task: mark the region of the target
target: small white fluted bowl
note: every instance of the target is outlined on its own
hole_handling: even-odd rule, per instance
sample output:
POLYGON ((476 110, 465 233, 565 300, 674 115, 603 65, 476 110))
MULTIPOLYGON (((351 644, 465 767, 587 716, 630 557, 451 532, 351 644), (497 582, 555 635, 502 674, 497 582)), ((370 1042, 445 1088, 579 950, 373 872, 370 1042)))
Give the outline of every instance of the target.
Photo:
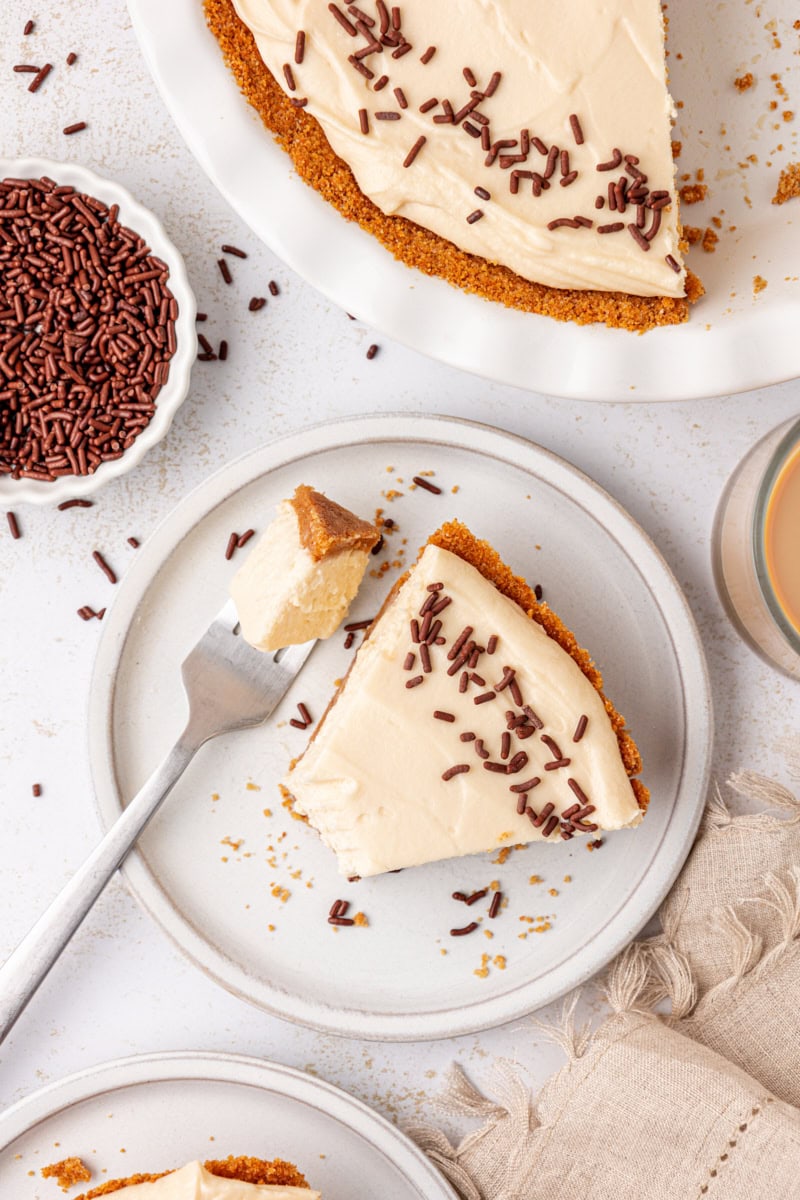
POLYGON ((101 464, 92 475, 66 475, 49 482, 0 475, 0 507, 21 503, 56 504, 68 499, 91 497, 107 483, 125 474, 139 463, 150 448, 165 436, 179 407, 188 393, 191 371, 197 352, 197 339, 195 326, 196 304, 182 256, 168 237, 159 219, 139 202, 121 185, 77 164, 34 158, 10 160, 0 158, 0 178, 38 178, 45 176, 98 199, 108 206, 119 205, 119 221, 141 236, 155 256, 163 260, 169 268, 168 286, 178 305, 178 315, 175 322, 176 350, 169 364, 168 379, 157 396, 155 412, 151 420, 121 457, 101 464))

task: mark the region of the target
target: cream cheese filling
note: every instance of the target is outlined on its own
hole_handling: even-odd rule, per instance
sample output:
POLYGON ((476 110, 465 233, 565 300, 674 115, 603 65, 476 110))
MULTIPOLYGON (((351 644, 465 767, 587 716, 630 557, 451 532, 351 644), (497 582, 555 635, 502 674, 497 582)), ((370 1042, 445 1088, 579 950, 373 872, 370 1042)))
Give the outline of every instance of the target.
POLYGON ((192 1162, 180 1169, 172 1172, 155 1181, 130 1186, 119 1193, 127 1200, 321 1200, 320 1193, 311 1189, 278 1185, 258 1185, 214 1175, 207 1171, 200 1162, 192 1162))
POLYGON ((620 756, 617 739, 601 698, 569 654, 536 623, 470 565, 448 551, 430 544, 360 649, 345 684, 307 750, 284 780, 298 812, 306 816, 337 855, 342 874, 363 876, 540 839, 559 840, 561 826, 533 825, 531 816, 517 811, 521 783, 538 779, 527 791, 527 803, 537 817, 544 811, 560 816, 584 796, 594 809, 583 822, 609 831, 637 825, 642 816, 620 756), (422 670, 420 646, 413 643, 410 629, 435 582, 451 600, 438 616, 446 644, 430 646, 431 672, 422 670), (448 653, 465 625, 474 627, 472 638, 487 648, 492 634, 498 637, 495 653, 481 655, 466 691, 460 692, 462 669, 450 675, 448 653), (509 687, 493 691, 511 666, 522 703, 531 707, 543 726, 523 739, 510 732, 507 758, 503 759, 503 734, 509 731, 506 712, 523 713, 509 687), (511 763, 522 752, 526 761, 512 775, 485 768, 484 763, 511 763), (573 740, 580 724, 586 725, 577 743, 573 740), (454 766, 470 768, 447 777, 454 766), (493 698, 477 703, 475 699, 490 692, 493 698), (404 669, 408 654, 414 654, 414 662, 404 669), (546 764, 566 760, 554 770, 546 764), (421 675, 422 683, 406 686, 421 675))
POLYGON ((402 35, 413 48, 398 58, 390 44, 359 58, 380 30, 380 8, 371 0, 357 7, 377 24, 356 29, 357 18, 346 4, 330 5, 323 0, 233 0, 238 13, 253 33, 262 59, 281 86, 319 121, 333 150, 349 165, 361 190, 386 214, 403 216, 470 252, 534 281, 557 288, 610 290, 645 296, 684 296, 685 272, 680 263, 677 205, 638 211, 635 201, 610 209, 609 184, 636 185, 636 171, 646 175, 648 193, 675 194, 671 142, 672 103, 666 84, 661 0, 570 0, 569 5, 548 0, 407 0, 400 6, 402 35), (500 77, 492 93, 456 125, 437 119, 470 103, 472 91, 489 91, 496 71, 500 77), (534 180, 523 173, 545 175, 548 160, 533 140, 547 151, 556 146, 559 155, 547 189, 534 196, 534 180), (486 119, 490 146, 506 140, 489 166, 479 120, 486 119), (606 172, 596 166, 614 161, 614 149, 636 160, 606 172), (577 218, 592 225, 547 227, 555 220, 577 218), (357 35, 352 37, 330 10, 335 6, 357 35), (519 141, 528 134, 525 162, 506 162, 526 149, 519 141), (303 55, 295 55, 298 30, 306 35, 303 55), (421 137, 425 139, 409 166, 403 166, 421 137), (569 118, 578 117, 578 133, 569 118))

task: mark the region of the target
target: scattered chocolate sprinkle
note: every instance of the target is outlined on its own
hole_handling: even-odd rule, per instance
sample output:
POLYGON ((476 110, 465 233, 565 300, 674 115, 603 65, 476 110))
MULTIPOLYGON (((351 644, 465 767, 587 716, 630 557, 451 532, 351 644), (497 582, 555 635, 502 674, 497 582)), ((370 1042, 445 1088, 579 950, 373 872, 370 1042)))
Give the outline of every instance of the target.
POLYGON ((516 794, 528 792, 540 784, 542 780, 538 777, 533 777, 523 782, 519 783, 510 786, 509 790, 516 794))
POLYGON ((454 937, 463 936, 469 934, 478 928, 478 923, 474 921, 463 927, 451 929, 449 934, 454 937))
POLYGON ((470 680, 478 686, 485 686, 486 682, 484 678, 475 672, 471 672, 469 676, 470 680))
POLYGON ((38 798, 42 795, 42 786, 38 783, 32 784, 32 793, 33 797, 38 798))
POLYGON ((560 758, 549 762, 544 765, 544 770, 549 771, 556 770, 570 765, 571 760, 568 758, 560 758))
POLYGON ((426 113, 436 106, 438 103, 438 99, 434 97, 431 97, 420 105, 419 110, 422 113, 426 113))
POLYGON ((298 711, 300 712, 301 718, 305 721, 307 725, 312 723, 312 718, 307 707, 302 701, 297 704, 298 711))
POLYGON ((528 704, 523 707, 523 712, 534 727, 539 730, 544 728, 544 724, 535 712, 528 704))
POLYGON ((23 30, 23 36, 27 36, 31 34, 35 27, 35 22, 30 18, 26 23, 23 30))
POLYGON ((573 736, 573 742, 576 743, 580 741, 584 735, 588 724, 588 716, 583 713, 580 717, 573 736))
POLYGON ((39 69, 37 66, 30 64, 18 64, 13 67, 13 71, 16 73, 27 73, 36 74, 39 69))
POLYGON ((484 215, 483 210, 477 209, 471 213, 467 216, 466 220, 468 224, 473 224, 480 220, 484 215))
POLYGON ((576 144, 581 146, 584 142, 584 137, 579 120, 576 114, 571 114, 569 117, 569 121, 576 144))
POLYGON ((670 254, 665 257, 665 261, 675 273, 680 273, 681 269, 680 265, 678 263, 673 256, 670 254))
POLYGON ((343 29, 352 37, 357 37, 357 28, 348 19, 335 3, 328 3, 328 9, 332 14, 343 29))
POLYGON ((201 312, 197 312, 195 316, 195 322, 205 322, 208 318, 208 314, 201 312))
MULTIPOLYGON (((139 540, 135 537, 132 536, 127 538, 127 542, 131 547, 135 549, 139 548, 140 544, 139 540)), ((240 545, 242 544, 240 540, 240 545)))
POLYGON ((467 742, 474 741, 476 737, 475 733, 471 731, 466 731, 460 734, 460 741, 467 742))
POLYGON ((60 503, 57 507, 60 512, 75 507, 87 508, 93 506, 93 501, 82 499, 72 499, 60 503))
POLYGON ((600 234, 608 234, 620 231, 624 228, 624 222, 615 222, 603 225, 597 227, 597 232, 600 234))
POLYGON ((576 780, 572 778, 568 778, 567 782, 569 787, 583 806, 587 806, 590 805, 590 801, 576 780))
POLYGON ((304 731, 307 727, 306 723, 296 718, 290 718, 289 722, 290 726, 304 731))
POLYGON ((262 297, 254 297, 249 301, 248 310, 251 312, 259 311, 266 306, 267 302, 266 298, 262 297))
POLYGON ((644 236, 634 223, 629 223, 627 227, 632 236, 642 250, 649 251, 650 249, 650 243, 644 236))
POLYGON ((77 54, 74 52, 70 52, 66 58, 66 66, 72 66, 77 60, 77 54))
POLYGON ((393 90, 400 108, 405 110, 408 106, 408 102, 401 87, 395 87, 393 90))
POLYGON ((489 753, 484 746, 483 739, 477 738, 475 741, 474 747, 478 756, 483 760, 489 759, 489 753))
POLYGON ((232 275, 225 259, 221 259, 216 262, 225 283, 229 285, 232 283, 232 275))
POLYGON ((507 774, 507 768, 506 763, 489 761, 484 761, 483 764, 484 769, 490 772, 507 774))
POLYGON ((357 632, 368 628, 373 623, 374 617, 349 623, 344 626, 344 632, 357 632))
POLYGON ((526 793, 522 793, 517 797, 516 808, 517 815, 523 815, 526 811, 528 798, 526 793))
POLYGON ((467 691, 469 680, 469 676, 467 672, 463 672, 460 677, 459 682, 459 693, 463 694, 467 691))
POLYGON ((232 557, 238 545, 238 538, 239 536, 237 532, 232 532, 229 537, 225 554, 226 561, 229 561, 232 557))
POLYGON ((570 218, 559 218, 549 222, 547 225, 547 229, 551 231, 561 227, 579 228, 579 224, 578 221, 570 218))
POLYGON ((230 244, 222 244, 221 249, 223 253, 231 255, 241 259, 245 259, 249 256, 246 252, 235 246, 230 244))
POLYGON ((374 114, 376 120, 391 121, 400 120, 402 114, 392 111, 379 111, 374 114))
POLYGON ((523 699, 522 694, 518 683, 514 677, 508 686, 515 704, 522 707, 523 699))
POLYGON ((413 651, 409 651, 406 656, 404 662, 403 666, 403 670, 408 671, 413 667, 415 660, 416 656, 413 651))
POLYGON ((342 899, 338 899, 333 902, 329 911, 329 916, 333 917, 344 914, 349 907, 349 902, 342 899))
POLYGON ((435 710, 432 716, 436 719, 452 723, 456 719, 454 714, 441 710, 435 710))
POLYGON ((228 344, 226 340, 222 339, 220 345, 218 355, 220 361, 226 361, 228 354, 228 344))
POLYGON ((304 30, 299 30, 296 36, 294 60, 297 65, 302 64, 305 52, 306 36, 304 30))
POLYGON ((273 298, 279 294, 279 288, 277 282, 273 280, 268 282, 268 289, 273 298))
POLYGON ((345 640, 343 646, 344 649, 347 650, 351 648, 355 639, 355 634, 351 632, 346 634, 345 640))
POLYGON ((304 97, 305 98, 291 98, 290 102, 293 106, 298 108, 302 108, 306 107, 308 103, 308 99, 304 97))
POLYGON ((46 79, 53 68, 52 64, 48 63, 38 71, 28 88, 29 92, 34 93, 38 91, 42 84, 46 79))
POLYGON ((405 684, 406 688, 411 688, 415 687, 419 685, 423 682, 423 675, 418 675, 409 680, 405 684))
POLYGON ((486 653, 490 655, 494 654, 496 650, 498 642, 498 637, 496 634, 492 634, 487 641, 486 653))
MULTIPOLYGON (((535 827, 540 827, 547 821, 554 809, 554 805, 548 801, 536 818, 532 822, 535 827)), ((559 821, 557 817, 555 821, 559 821)))
POLYGON ((493 919, 497 916, 501 906, 503 898, 503 893, 499 890, 494 893, 488 912, 489 919, 493 919))
POLYGON ((471 136, 476 139, 482 136, 480 128, 469 121, 464 121, 462 124, 462 129, 471 136))
POLYGON ((542 831, 544 837, 548 838, 550 835, 559 824, 559 817, 553 814, 547 821, 542 831))
POLYGON ((442 590, 444 586, 442 582, 432 582, 426 586, 426 592, 437 592, 442 590))
POLYGON ((62 132, 65 135, 70 135, 85 130, 87 127, 87 122, 83 121, 80 121, 63 128, 62 132))
POLYGON ((378 554, 384 548, 385 540, 381 533, 378 540, 371 550, 371 554, 374 556, 378 554))
POLYGON ((467 625, 458 636, 447 655, 448 660, 453 660, 457 658, 462 648, 473 631, 473 627, 467 625))
POLYGON ((427 641, 421 641, 420 646, 420 659, 424 673, 430 673, 432 669, 429 647, 427 641))
POLYGON ((77 610, 77 614, 85 621, 92 619, 102 620, 107 610, 104 608, 98 611, 93 610, 90 606, 83 606, 81 609, 77 610))
POLYGON ((465 902, 467 906, 470 906, 488 894, 488 888, 482 888, 484 889, 477 890, 473 892, 466 898, 465 902))
POLYGON ((509 759, 511 739, 510 733, 506 731, 501 735, 501 743, 500 758, 504 760, 509 759))
POLYGON ((502 678, 498 683, 494 685, 494 690, 499 693, 507 687, 512 681, 515 675, 513 668, 506 666, 503 669, 504 673, 502 678))
POLYGON ((328 918, 328 923, 335 926, 342 927, 349 927, 355 925, 355 920, 351 918, 337 916, 328 918))
POLYGON ((617 148, 614 148, 612 152, 612 159, 607 162, 597 164, 596 169, 599 172, 603 172, 617 169, 621 164, 623 160, 621 151, 617 148))
POLYGON ((427 65, 431 60, 436 52, 436 46, 429 46, 420 57, 420 61, 423 65, 427 65))
POLYGON ((473 703, 477 705, 492 701, 497 698, 497 694, 493 691, 488 691, 474 698, 473 703))
POLYGON ((365 357, 370 361, 376 357, 379 348, 377 344, 371 344, 367 349, 365 357))
POLYGON ((92 554, 94 560, 109 580, 111 584, 117 584, 117 576, 113 570, 99 551, 95 550, 92 554))
POLYGON ((563 756, 560 748, 554 739, 548 735, 542 735, 541 738, 542 742, 546 745, 553 755, 553 759, 560 760, 563 756))
POLYGON ((14 512, 9 511, 6 514, 8 526, 13 540, 16 540, 22 537, 17 518, 14 512))
POLYGON ((437 615, 449 606, 452 602, 450 596, 443 596, 430 610, 433 616, 437 615))
POLYGON ((516 773, 525 767, 529 760, 526 751, 518 751, 509 762, 507 766, 507 773, 511 774, 516 773))
POLYGON ((464 773, 469 772, 470 768, 469 764, 464 763, 455 765, 449 768, 443 773, 441 777, 444 781, 448 781, 457 775, 464 773))
POLYGON ((465 893, 460 891, 457 891, 451 894, 451 898, 452 898, 460 902, 466 901, 467 897, 465 893))
POLYGON ((534 590, 535 597, 538 602, 541 602, 543 597, 543 590, 541 584, 536 584, 534 590))
POLYGON ((441 494, 442 489, 421 476, 414 476, 412 482, 417 486, 433 494, 441 494))
POLYGON ((481 200, 487 201, 491 199, 491 195, 489 191, 484 188, 479 186, 474 189, 474 194, 478 196, 481 200))

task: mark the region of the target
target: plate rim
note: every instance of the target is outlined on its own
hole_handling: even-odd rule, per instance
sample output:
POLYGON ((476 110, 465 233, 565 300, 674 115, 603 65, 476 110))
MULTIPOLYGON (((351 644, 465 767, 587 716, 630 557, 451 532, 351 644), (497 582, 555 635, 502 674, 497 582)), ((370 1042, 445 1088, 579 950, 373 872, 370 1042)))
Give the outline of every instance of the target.
MULTIPOLYGON (((581 971, 569 973, 569 959, 552 967, 549 991, 539 979, 519 984, 511 993, 424 1013, 374 1014, 365 1009, 336 1007, 293 996, 289 1012, 281 990, 271 988, 211 946, 187 918, 180 914, 136 847, 119 870, 134 897, 190 962, 229 991, 270 1014, 315 1030, 369 1040, 418 1041, 465 1035, 510 1022, 555 1000, 597 973, 633 938, 662 902, 690 851, 702 815, 710 775, 713 744, 713 713, 709 677, 700 639, 688 602, 659 550, 623 507, 589 477, 554 453, 522 437, 479 422, 445 416, 383 415, 349 417, 316 424, 269 442, 227 464, 198 485, 166 516, 132 562, 105 620, 92 672, 88 722, 89 760, 99 818, 104 830, 119 812, 111 724, 117 675, 132 621, 156 573, 188 531, 197 527, 213 509, 257 478, 308 455, 371 442, 441 443, 484 456, 490 444, 528 456, 560 475, 611 513, 662 580, 657 606, 669 635, 682 693, 685 753, 673 802, 689 806, 681 836, 668 843, 674 856, 655 890, 649 883, 644 910, 636 907, 634 899, 648 883, 647 875, 609 921, 617 931, 610 948, 588 957, 581 971), (668 597, 673 614, 663 611, 668 597)), ((653 595, 653 584, 624 542, 623 547, 653 595)), ((652 861, 658 857, 671 829, 667 824, 652 861)))
POLYGON ((438 1200, 457 1200, 455 1191, 426 1155, 403 1130, 365 1102, 335 1084, 296 1068, 252 1055, 210 1051, 166 1051, 127 1056, 93 1065, 54 1081, 22 1098, 0 1115, 0 1154, 4 1153, 19 1139, 44 1121, 75 1105, 116 1090, 143 1084, 185 1080, 233 1084, 258 1087, 272 1083, 272 1090, 295 1099, 306 1099, 303 1093, 310 1094, 312 1103, 322 1094, 328 1102, 322 1109, 331 1119, 345 1126, 389 1160, 417 1190, 421 1200, 437 1200, 437 1196, 421 1189, 423 1184, 439 1187, 438 1200), (349 1111, 353 1117, 353 1124, 342 1119, 341 1113, 349 1111), (370 1138, 364 1131, 374 1127, 375 1138, 370 1138), (413 1167, 418 1178, 409 1174, 406 1165, 413 1167), (396 1150, 400 1163, 386 1148, 396 1150))
POLYGON ((695 313, 676 348, 673 326, 652 330, 644 336, 596 325, 584 326, 510 309, 461 290, 400 263, 374 238, 349 222, 303 182, 240 93, 204 21, 200 0, 172 0, 168 14, 158 0, 127 0, 134 32, 154 82, 191 154, 220 193, 257 236, 293 270, 330 301, 401 344, 448 365, 499 383, 574 400, 605 402, 685 401, 735 394, 788 381, 800 375, 800 343, 794 335, 800 306, 800 295, 773 310, 753 307, 722 324, 723 315, 695 313), (178 65, 188 54, 203 59, 203 87, 178 65), (233 155, 228 120, 233 120, 235 138, 245 143, 243 152, 233 155), (759 353, 744 352, 743 341, 759 346, 759 353), (306 236, 298 238, 291 231, 300 225, 306 236), (498 323, 495 310, 507 314, 498 323), (255 128, 262 138, 251 142, 255 128))

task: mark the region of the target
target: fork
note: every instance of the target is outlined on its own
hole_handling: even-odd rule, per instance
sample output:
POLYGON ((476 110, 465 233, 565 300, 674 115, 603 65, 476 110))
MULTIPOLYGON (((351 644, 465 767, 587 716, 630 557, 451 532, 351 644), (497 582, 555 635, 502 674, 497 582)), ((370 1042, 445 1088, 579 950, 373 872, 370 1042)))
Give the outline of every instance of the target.
POLYGON ((120 864, 201 747, 207 741, 222 734, 259 725, 269 717, 304 664, 316 641, 311 641, 266 654, 255 649, 239 635, 238 617, 233 601, 229 600, 185 659, 181 668, 184 689, 189 703, 188 723, 168 755, 126 807, 88 858, 0 968, 0 1038, 2 1042, 120 864))

